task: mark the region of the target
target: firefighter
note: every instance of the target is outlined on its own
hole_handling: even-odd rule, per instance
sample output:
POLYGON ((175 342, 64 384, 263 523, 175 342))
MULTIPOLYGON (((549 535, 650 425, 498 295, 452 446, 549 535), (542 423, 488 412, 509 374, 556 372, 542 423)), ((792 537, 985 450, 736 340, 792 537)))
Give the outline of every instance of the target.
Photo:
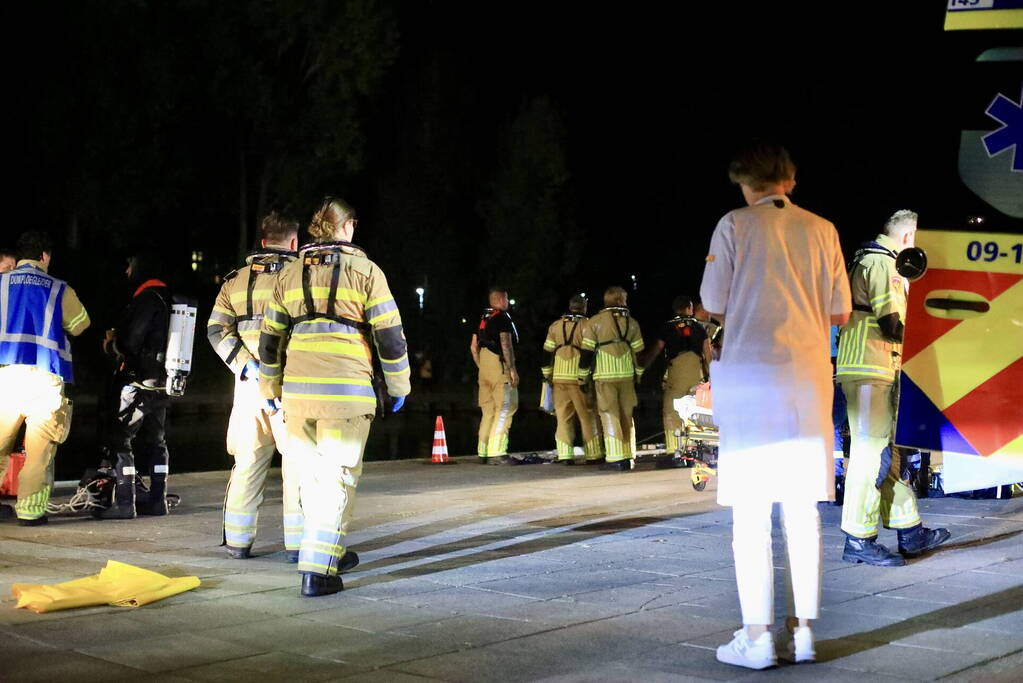
POLYGON ((544 345, 545 363, 541 370, 544 380, 552 383, 557 423, 556 444, 559 463, 570 465, 575 463, 574 454, 575 422, 579 423, 582 434, 584 455, 587 463, 594 463, 603 460, 603 446, 597 414, 595 409, 592 382, 580 384, 578 380, 578 368, 583 332, 586 323, 587 301, 582 295, 573 295, 569 302, 569 311, 550 325, 544 345))
POLYGON ((478 369, 479 406, 482 412, 478 440, 478 457, 481 464, 503 465, 510 462, 507 455, 509 430, 518 405, 518 392, 519 376, 517 372, 514 345, 518 343, 517 330, 508 312, 509 302, 508 292, 501 287, 492 287, 489 292, 489 305, 481 316, 477 331, 471 338, 470 353, 478 369))
POLYGON ((259 391, 258 345, 262 320, 280 270, 296 259, 298 223, 272 212, 261 223, 261 248, 247 257, 245 266, 228 275, 219 293, 207 326, 208 339, 217 353, 235 375, 234 402, 227 432, 227 450, 235 459, 225 498, 223 541, 229 556, 236 559, 247 559, 257 531, 258 510, 263 501, 267 475, 276 448, 282 455, 283 501, 283 521, 286 558, 290 563, 298 561, 303 522, 298 492, 298 480, 287 444, 283 414, 278 411, 271 414, 259 391))
MULTIPOLYGON (((10 453, 23 423, 25 427, 25 462, 18 476, 15 512, 20 525, 34 526, 47 523, 46 511, 53 485, 53 461, 58 445, 64 442, 69 434, 72 411, 63 387, 73 381, 71 349, 68 336, 78 336, 90 325, 90 319, 74 290, 66 283, 47 273, 53 251, 51 239, 44 233, 32 231, 21 234, 17 246, 18 260, 14 269, 0 275, 0 382, 4 390, 0 394, 0 481, 4 475, 10 453)), ((3 517, 13 517, 9 506, 3 506, 3 517)))
POLYGON ((648 367, 662 350, 668 364, 663 380, 662 414, 666 444, 665 449, 670 455, 663 463, 672 466, 682 466, 680 436, 685 426, 674 405, 675 400, 694 392, 699 384, 709 379, 709 365, 711 361, 711 343, 704 326, 693 316, 694 308, 692 300, 687 296, 677 296, 671 305, 676 316, 665 322, 659 331, 654 345, 650 348, 644 365, 648 367))
POLYGON ((851 442, 849 460, 845 476, 844 502, 841 528, 847 534, 842 560, 882 566, 901 566, 905 564, 904 555, 916 555, 935 548, 951 536, 947 529, 927 529, 922 526, 913 489, 902 479, 902 464, 899 450, 890 446, 898 397, 897 377, 900 367, 908 283, 895 269, 897 252, 913 246, 918 217, 913 211, 899 210, 888 219, 883 233, 856 252, 850 271, 853 310, 850 320, 841 330, 836 366, 836 377, 846 398, 851 442), (876 542, 879 520, 885 527, 897 529, 899 555, 876 542))
POLYGON ((298 562, 302 578, 301 595, 309 597, 331 594, 344 589, 339 571, 357 565, 358 556, 345 548, 344 540, 353 511, 355 490, 362 470, 363 453, 378 400, 373 381, 373 346, 377 352, 393 413, 399 411, 410 391, 409 365, 400 315, 382 270, 350 241, 357 224, 355 210, 342 199, 327 197, 313 216, 308 230, 313 242, 301 248, 298 259, 284 267, 278 276, 262 324, 259 344, 261 393, 272 414, 282 402, 288 441, 298 471, 301 508, 304 518, 298 562))
POLYGON ((130 282, 137 287, 131 300, 121 314, 115 327, 106 331, 103 343, 103 351, 113 358, 117 368, 113 380, 118 392, 118 409, 109 423, 104 450, 107 459, 115 466, 115 483, 110 507, 92 512, 98 519, 131 519, 139 515, 167 515, 166 489, 169 472, 169 451, 165 440, 167 411, 169 403, 166 387, 165 358, 172 301, 168 285, 161 279, 164 257, 153 250, 143 250, 130 258, 125 274, 130 282), (147 467, 150 477, 149 488, 145 488, 136 466, 136 449, 139 461, 147 467))
POLYGON ((635 356, 645 348, 640 327, 630 315, 627 305, 627 293, 622 287, 612 286, 604 292, 604 309, 588 321, 584 329, 579 368, 579 382, 586 382, 592 371, 598 410, 603 430, 606 458, 605 469, 623 472, 632 469, 634 455, 632 414, 637 402, 635 387, 642 378, 643 368, 635 356))

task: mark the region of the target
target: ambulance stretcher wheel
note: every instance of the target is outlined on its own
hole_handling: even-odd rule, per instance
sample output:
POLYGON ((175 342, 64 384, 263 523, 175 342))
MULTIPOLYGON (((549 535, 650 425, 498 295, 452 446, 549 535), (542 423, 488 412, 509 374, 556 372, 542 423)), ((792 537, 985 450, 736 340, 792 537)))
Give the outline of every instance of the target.
POLYGON ((699 492, 705 490, 707 483, 706 481, 701 481, 697 482, 693 482, 693 489, 699 492))

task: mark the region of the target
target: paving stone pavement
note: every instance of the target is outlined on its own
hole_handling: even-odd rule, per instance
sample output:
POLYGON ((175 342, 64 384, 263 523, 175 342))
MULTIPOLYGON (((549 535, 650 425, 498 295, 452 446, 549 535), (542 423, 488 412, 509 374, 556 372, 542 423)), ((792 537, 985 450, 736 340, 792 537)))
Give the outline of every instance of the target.
MULTIPOLYGON (((729 512, 714 503, 713 481, 705 492, 693 492, 684 470, 654 470, 647 464, 626 475, 552 465, 488 468, 461 458, 448 467, 409 461, 366 464, 349 542, 363 563, 345 577, 345 592, 312 600, 298 595, 299 575, 283 561, 279 473, 273 470, 252 560, 229 560, 218 546, 226 471, 176 475, 171 488, 183 501, 169 517, 116 521, 61 516, 42 528, 0 524, 0 682, 96 679, 107 681, 341 681, 356 683, 432 681, 675 681, 767 679, 849 681, 948 680, 1023 681, 1023 500, 921 500, 925 523, 953 530, 951 544, 902 568, 875 568, 841 562, 840 508, 821 505, 825 536, 823 617, 815 624, 820 662, 756 673, 716 663, 713 648, 728 640, 740 621, 731 557, 729 512), (111 558, 175 576, 198 575, 203 582, 199 589, 139 608, 94 607, 40 615, 13 608, 12 583, 57 583, 97 572, 111 558)), ((784 572, 777 572, 778 617, 785 614, 784 572)), ((784 547, 776 530, 776 566, 784 566, 784 547)), ((885 532, 880 541, 895 545, 894 532, 885 532)))

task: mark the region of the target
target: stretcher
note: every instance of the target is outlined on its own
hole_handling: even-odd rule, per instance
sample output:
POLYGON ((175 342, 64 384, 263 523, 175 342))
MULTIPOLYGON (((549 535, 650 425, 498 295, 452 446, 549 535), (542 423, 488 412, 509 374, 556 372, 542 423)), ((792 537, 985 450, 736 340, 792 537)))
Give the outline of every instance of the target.
POLYGON ((679 437, 679 453, 683 461, 693 468, 690 475, 693 488, 697 491, 703 491, 712 475, 716 472, 718 455, 719 433, 713 419, 710 382, 699 385, 694 393, 674 400, 674 408, 684 422, 684 426, 679 437))
POLYGON ((667 466, 692 468, 690 475, 692 486, 697 491, 704 491, 709 480, 716 472, 718 455, 719 431, 713 420, 710 382, 698 385, 693 393, 674 400, 673 407, 685 424, 678 434, 679 449, 675 451, 668 451, 663 443, 647 444, 638 449, 634 449, 637 459, 641 457, 656 457, 667 466), (665 457, 670 458, 670 463, 665 462, 665 457))

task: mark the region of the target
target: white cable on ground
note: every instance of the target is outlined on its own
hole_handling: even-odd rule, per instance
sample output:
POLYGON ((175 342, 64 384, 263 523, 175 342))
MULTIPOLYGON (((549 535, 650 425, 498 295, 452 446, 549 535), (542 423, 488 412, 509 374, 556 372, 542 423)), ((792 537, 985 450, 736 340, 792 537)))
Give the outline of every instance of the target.
POLYGON ((51 501, 47 506, 47 513, 54 515, 68 513, 77 513, 95 509, 105 509, 106 506, 99 503, 98 498, 100 480, 89 482, 85 487, 79 487, 67 503, 55 503, 51 501))

